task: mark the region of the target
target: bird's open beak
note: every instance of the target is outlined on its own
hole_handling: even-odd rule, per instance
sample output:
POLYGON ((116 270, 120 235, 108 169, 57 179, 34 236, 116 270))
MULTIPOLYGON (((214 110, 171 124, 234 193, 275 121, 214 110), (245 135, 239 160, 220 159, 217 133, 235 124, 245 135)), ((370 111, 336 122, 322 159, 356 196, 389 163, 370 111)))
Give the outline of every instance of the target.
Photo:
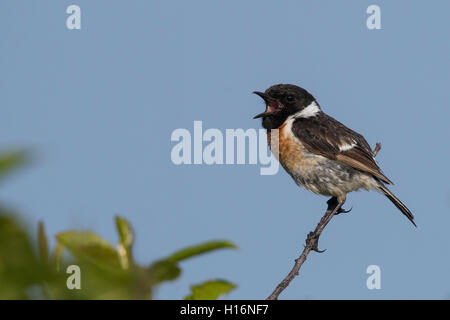
POLYGON ((266 94, 261 92, 255 91, 253 93, 259 96, 265 101, 266 105, 266 111, 257 115, 252 118, 255 119, 263 117, 268 116, 280 110, 281 109, 281 105, 280 104, 277 100, 272 98, 266 94))

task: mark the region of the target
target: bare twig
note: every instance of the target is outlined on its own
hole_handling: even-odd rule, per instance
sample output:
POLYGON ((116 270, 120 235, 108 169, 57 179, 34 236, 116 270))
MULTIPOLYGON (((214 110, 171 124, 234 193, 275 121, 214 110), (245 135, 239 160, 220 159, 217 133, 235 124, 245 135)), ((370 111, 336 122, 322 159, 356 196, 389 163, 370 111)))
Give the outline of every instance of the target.
MULTIPOLYGON (((339 203, 336 197, 333 197, 327 201, 328 206, 326 211, 324 215, 316 227, 314 231, 309 233, 306 240, 306 244, 300 256, 296 259, 293 267, 289 273, 275 289, 272 293, 266 300, 277 300, 279 295, 283 292, 290 283, 299 273, 300 268, 306 260, 308 255, 311 251, 324 252, 325 250, 322 251, 318 250, 318 241, 320 236, 326 225, 330 222, 334 215, 338 214, 342 212, 348 212, 341 209, 343 203, 339 203)), ((373 151, 373 155, 375 158, 381 148, 381 143, 377 143, 373 151)))
POLYGON ((380 150, 381 148, 381 143, 377 142, 375 147, 373 151, 373 157, 377 157, 376 156, 380 150))

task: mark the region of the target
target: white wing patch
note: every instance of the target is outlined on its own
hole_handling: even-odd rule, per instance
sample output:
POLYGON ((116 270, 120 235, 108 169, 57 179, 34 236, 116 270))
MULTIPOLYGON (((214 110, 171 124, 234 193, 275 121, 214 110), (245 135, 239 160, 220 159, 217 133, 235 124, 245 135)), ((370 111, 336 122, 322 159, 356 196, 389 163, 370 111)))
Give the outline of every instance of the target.
POLYGON ((344 144, 339 146, 339 150, 342 151, 347 151, 355 147, 357 144, 358 143, 354 142, 351 144, 344 144))

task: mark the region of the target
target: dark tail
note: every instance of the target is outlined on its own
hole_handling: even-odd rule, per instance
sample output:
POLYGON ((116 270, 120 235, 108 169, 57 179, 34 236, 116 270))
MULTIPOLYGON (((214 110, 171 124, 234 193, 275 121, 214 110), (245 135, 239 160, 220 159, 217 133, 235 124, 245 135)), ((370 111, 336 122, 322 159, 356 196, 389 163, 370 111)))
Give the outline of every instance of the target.
POLYGON ((380 189, 383 193, 408 219, 412 222, 415 227, 417 227, 417 226, 414 221, 414 217, 410 210, 390 191, 387 187, 380 183, 380 189))

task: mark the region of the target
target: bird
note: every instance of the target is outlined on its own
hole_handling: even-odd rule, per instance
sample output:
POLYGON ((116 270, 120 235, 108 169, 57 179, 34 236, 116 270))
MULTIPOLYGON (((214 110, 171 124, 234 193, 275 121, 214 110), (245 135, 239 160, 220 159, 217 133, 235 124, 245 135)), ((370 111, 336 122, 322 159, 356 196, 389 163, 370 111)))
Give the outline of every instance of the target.
POLYGON ((391 180, 383 174, 374 157, 373 151, 364 137, 323 112, 317 100, 306 90, 298 86, 290 84, 278 84, 270 87, 264 92, 256 91, 252 92, 264 100, 266 107, 265 111, 255 116, 254 119, 262 118, 262 126, 266 129, 269 147, 282 166, 298 185, 316 194, 333 197, 328 201, 335 202, 333 215, 349 211, 343 209, 347 194, 361 189, 377 191, 384 195, 417 227, 413 215, 406 205, 385 186, 393 184, 391 180))

